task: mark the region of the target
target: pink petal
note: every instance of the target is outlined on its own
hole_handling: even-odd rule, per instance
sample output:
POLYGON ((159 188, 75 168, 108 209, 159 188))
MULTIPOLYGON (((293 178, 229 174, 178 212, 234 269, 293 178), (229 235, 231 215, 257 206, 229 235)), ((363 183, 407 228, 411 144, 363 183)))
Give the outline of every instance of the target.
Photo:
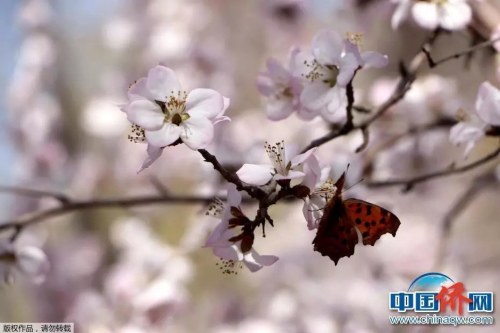
POLYGON ((257 76, 257 82, 256 80, 257 85, 257 89, 259 93, 266 97, 267 97, 271 96, 274 92, 275 90, 275 86, 273 80, 266 74, 268 73, 262 73, 257 76))
POLYGON ((147 155, 147 157, 141 166, 137 171, 137 175, 138 174, 150 166, 162 155, 163 149, 164 148, 157 147, 152 145, 148 145, 147 150, 148 157, 147 155))
POLYGON ((195 115, 197 116, 192 116, 181 124, 182 131, 180 133, 180 137, 182 140, 190 149, 195 150, 202 149, 206 147, 213 141, 214 135, 214 125, 211 120, 202 116, 195 115))
POLYGON ((288 69, 289 71, 292 76, 296 74, 297 64, 297 57, 300 53, 301 52, 299 47, 295 46, 292 46, 290 50, 288 56, 287 65, 288 63, 288 69))
POLYGON ((345 111, 347 105, 346 88, 337 87, 332 88, 331 97, 330 101, 322 111, 321 114, 323 118, 330 122, 334 122, 339 120, 339 116, 338 112, 342 109, 345 111))
POLYGON ((500 126, 500 90, 495 87, 488 82, 485 82, 480 85, 476 102, 476 111, 479 116, 485 123, 497 126, 500 126))
POLYGON ((159 130, 155 131, 145 131, 146 140, 147 140, 149 144, 158 147, 165 147, 171 144, 176 141, 180 137, 181 129, 180 127, 170 123, 165 123, 159 130))
POLYGON ((43 282, 50 269, 50 265, 46 256, 44 252, 38 248, 30 246, 25 247, 17 251, 16 255, 17 259, 17 265, 21 272, 30 278, 34 280, 34 282, 39 283, 43 282))
POLYGON ((164 66, 159 65, 149 70, 147 80, 147 88, 154 99, 160 101, 166 101, 167 96, 176 96, 181 90, 181 86, 176 76, 174 71, 169 68, 164 66))
POLYGON ((337 86, 344 87, 351 81, 353 77, 355 72, 361 65, 356 59, 354 55, 350 53, 346 53, 342 58, 339 65, 339 73, 337 77, 337 86))
POLYGON ((359 64, 361 65, 365 63, 364 62, 359 51, 359 49, 357 45, 353 43, 348 39, 345 39, 344 44, 345 42, 345 52, 353 55, 358 63, 359 64))
POLYGON ((322 30, 317 33, 312 42, 312 50, 313 54, 316 59, 320 64, 337 65, 340 59, 341 54, 343 50, 343 43, 342 39, 335 31, 329 30, 322 30))
POLYGON ((131 86, 127 93, 127 95, 130 101, 138 99, 147 99, 152 100, 154 99, 147 88, 147 78, 141 78, 131 86))
POLYGON ((269 58, 266 63, 267 68, 269 76, 274 82, 279 83, 285 83, 289 81, 291 76, 290 74, 283 66, 279 61, 273 58, 269 58))
POLYGON ((143 99, 139 99, 131 102, 124 110, 127 114, 127 117, 129 121, 147 130, 152 131, 158 130, 162 127, 164 122, 165 116, 158 105, 151 101, 143 99))
POLYGON ((325 203, 324 199, 318 195, 313 195, 306 198, 305 202, 303 206, 303 214, 307 222, 307 226, 309 230, 313 230, 317 228, 319 224, 320 219, 322 216, 325 203))
POLYGON ((273 264, 280 259, 276 256, 270 255, 259 255, 252 247, 252 250, 248 253, 244 255, 244 263, 251 272, 255 272, 259 270, 264 266, 269 266, 273 264))
POLYGON ((291 160, 291 164, 292 168, 306 161, 317 149, 317 147, 315 147, 310 149, 304 153, 296 156, 291 160))
POLYGON ((229 247, 233 244, 227 240, 232 237, 236 234, 235 233, 234 229, 228 229, 229 224, 227 219, 223 219, 214 229, 208 238, 205 244, 205 247, 229 247))
POLYGON ((379 53, 370 51, 366 52, 364 52, 361 56, 363 60, 364 66, 369 67, 374 67, 379 68, 384 67, 388 65, 388 57, 379 53))
POLYGON ((304 163, 303 170, 305 174, 304 178, 301 184, 307 187, 312 191, 313 191, 320 178, 321 172, 319 161, 316 155, 313 154, 308 160, 304 163))
POLYGON ((237 189, 236 185, 232 184, 234 183, 229 183, 227 186, 227 204, 230 206, 238 207, 240 204, 242 200, 242 196, 240 192, 237 189))
POLYGON ((453 2, 449 1, 442 4, 441 13, 441 20, 440 24, 442 28, 449 30, 460 30, 466 28, 470 22, 472 18, 472 11, 470 6, 464 1, 455 1, 453 2))
POLYGON ((414 19, 418 25, 426 29, 435 30, 439 25, 439 19, 438 8, 437 4, 428 2, 416 2, 412 8, 412 14, 414 19))
MULTIPOLYGON (((299 153, 299 145, 297 144, 285 144, 285 166, 295 158, 299 153)), ((293 162, 292 165, 293 167, 293 162)))
POLYGON ((223 96, 215 90, 209 89, 199 88, 191 91, 187 97, 186 102, 186 112, 191 116, 205 117, 206 118, 211 119, 217 116, 221 111, 224 107, 224 103, 223 96))
POLYGON ((233 246, 227 247, 217 247, 213 249, 213 253, 217 256, 221 258, 226 260, 239 261, 243 260, 243 255, 236 244, 231 245, 233 246))
POLYGON ((293 101, 287 98, 270 98, 267 103, 267 118, 273 121, 277 121, 282 120, 288 118, 292 114, 294 110, 293 101))
POLYGON ((269 182, 273 178, 274 169, 272 166, 268 165, 244 164, 236 173, 241 180, 248 184, 255 185, 263 185, 269 182))
POLYGON ((300 96, 300 101, 303 105, 305 107, 311 110, 317 110, 328 103, 332 97, 332 88, 328 85, 318 80, 306 85, 300 96))

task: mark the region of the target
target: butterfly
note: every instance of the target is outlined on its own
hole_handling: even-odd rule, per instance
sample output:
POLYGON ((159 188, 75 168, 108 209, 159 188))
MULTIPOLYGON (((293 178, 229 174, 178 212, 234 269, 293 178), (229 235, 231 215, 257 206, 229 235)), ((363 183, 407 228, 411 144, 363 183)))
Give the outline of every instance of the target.
POLYGON ((336 189, 332 198, 327 201, 323 214, 320 220, 316 236, 313 241, 314 250, 322 254, 322 256, 328 256, 336 265, 341 257, 350 257, 355 251, 355 246, 358 242, 358 236, 356 228, 360 231, 362 238, 363 245, 374 245, 377 240, 385 233, 389 233, 395 236, 400 225, 400 221, 398 217, 389 211, 376 205, 357 199, 351 199, 343 200, 341 192, 345 181, 345 171, 335 184, 336 189))

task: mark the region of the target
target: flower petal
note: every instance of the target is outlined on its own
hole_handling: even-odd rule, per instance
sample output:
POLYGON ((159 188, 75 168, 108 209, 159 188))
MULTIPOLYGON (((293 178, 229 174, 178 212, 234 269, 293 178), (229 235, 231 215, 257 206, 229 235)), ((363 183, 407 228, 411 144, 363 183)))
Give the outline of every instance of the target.
POLYGON ((268 75, 268 73, 262 73, 257 76, 256 84, 258 92, 264 96, 267 97, 271 96, 274 92, 275 88, 275 85, 273 81, 268 75))
POLYGON ((339 66, 339 73, 337 77, 337 86, 344 87, 351 81, 353 77, 355 72, 362 64, 358 63, 355 56, 351 53, 347 53, 341 58, 339 66))
POLYGON ((315 36, 312 41, 312 52, 315 58, 320 64, 325 65, 338 65, 343 48, 343 41, 341 37, 334 31, 330 30, 320 30, 315 36))
POLYGON ((293 113, 294 109, 293 102, 291 99, 285 98, 282 95, 282 98, 270 98, 267 103, 267 118, 273 121, 277 121, 285 119, 289 117, 293 113))
POLYGON ((418 25, 426 29, 435 30, 439 25, 439 20, 438 5, 434 3, 428 2, 416 2, 412 8, 412 14, 415 21, 418 25))
POLYGON ((305 162, 317 149, 317 147, 315 147, 308 150, 304 153, 296 156, 291 160, 291 164, 292 168, 300 164, 305 162))
POLYGON ((268 72, 270 78, 276 83, 286 83, 290 80, 291 76, 287 69, 285 69, 283 65, 277 60, 273 58, 269 58, 266 63, 266 65, 268 72))
POLYGON ((321 170, 318 157, 314 153, 310 158, 305 161, 303 168, 305 175, 301 185, 305 186, 309 188, 311 192, 313 191, 320 178, 321 170))
POLYGON ((317 110, 329 103, 332 97, 332 88, 328 85, 318 80, 317 80, 309 84, 306 84, 300 96, 300 101, 303 105, 305 107, 311 110, 317 110))
POLYGON ((164 148, 154 146, 149 144, 147 148, 147 152, 148 156, 147 157, 139 169, 137 170, 137 174, 138 174, 150 166, 162 155, 163 149, 164 148))
POLYGON ((329 122, 333 123, 342 121, 346 115, 347 100, 346 93, 346 88, 334 87, 332 89, 330 102, 321 110, 321 116, 329 122))
POLYGON ((224 116, 225 112, 229 106, 230 104, 230 99, 228 98, 223 96, 223 109, 216 117, 212 119, 212 121, 214 125, 221 122, 227 121, 231 121, 231 118, 227 116, 224 116))
POLYGON ((224 103, 223 96, 215 90, 210 89, 198 88, 200 89, 195 89, 190 92, 186 99, 186 112, 191 116, 201 116, 206 118, 211 119, 217 116, 221 111, 224 107, 224 103))
POLYGON ((150 131, 159 130, 163 125, 165 116, 161 110, 160 106, 151 101, 143 99, 138 99, 133 101, 127 106, 123 110, 127 113, 127 117, 130 122, 139 126, 147 130, 152 130, 150 131))
POLYGON ((242 200, 242 196, 240 192, 237 189, 236 185, 230 182, 227 186, 227 203, 229 206, 238 207, 240 204, 242 200))
POLYGON ((255 185, 263 185, 267 183, 273 178, 274 168, 270 165, 244 164, 236 173, 241 180, 248 184, 255 185))
POLYGON ((442 28, 449 30, 460 30, 465 28, 470 22, 472 18, 472 11, 470 6, 464 1, 447 1, 442 4, 440 10, 440 24, 442 28))
POLYGON ((412 0, 403 0, 399 1, 398 6, 394 12, 391 21, 391 25, 392 29, 396 30, 400 26, 403 21, 407 19, 411 12, 411 9, 413 2, 412 0))
POLYGON ((274 176, 275 181, 276 180, 291 179, 295 179, 303 177, 305 175, 304 172, 292 170, 289 170, 286 176, 279 174, 279 173, 274 176))
POLYGON ((146 141, 151 145, 158 147, 165 147, 175 142, 180 137, 181 129, 180 127, 170 123, 165 123, 159 130, 155 131, 145 131, 146 141))
POLYGON ((196 115, 191 117, 185 121, 181 123, 180 127, 183 129, 180 134, 180 137, 182 140, 190 149, 195 150, 202 149, 209 145, 213 141, 214 135, 214 125, 211 120, 205 117, 196 115))
POLYGON ((252 247, 252 250, 244 255, 244 263, 251 272, 255 272, 259 270, 264 266, 269 266, 273 264, 280 259, 276 256, 270 255, 259 255, 252 247))
POLYGON ((213 253, 217 256, 221 258, 226 260, 239 261, 243 260, 244 257, 243 254, 236 243, 229 247, 216 247, 213 249, 213 253))
POLYGON ((28 277, 34 280, 34 282, 39 283, 43 282, 50 268, 50 265, 46 256, 44 252, 38 248, 29 246, 19 249, 16 253, 16 264, 20 271, 28 277))
POLYGON ((237 234, 234 229, 228 229, 229 225, 228 220, 230 219, 226 218, 219 222, 212 232, 206 241, 205 247, 230 247, 233 243, 228 240, 237 234))
POLYGON ((365 67, 372 67, 379 68, 387 66, 389 61, 387 55, 385 55, 375 52, 371 51, 367 51, 367 52, 362 53, 361 58, 362 56, 363 62, 365 67))
POLYGON ((459 145, 465 143, 466 145, 464 155, 464 159, 466 159, 478 140, 479 140, 485 135, 484 128, 467 123, 462 122, 453 126, 450 131, 450 140, 452 144, 459 145))
POLYGON ((167 67, 160 65, 158 65, 153 68, 149 70, 147 80, 147 88, 152 97, 156 100, 165 102, 167 100, 167 96, 173 96, 177 97, 179 92, 181 91, 181 86, 176 76, 174 71, 167 67))
POLYGON ((500 90, 495 87, 488 82, 485 82, 480 85, 476 102, 476 111, 479 116, 485 123, 497 126, 500 126, 500 90))
POLYGON ((147 78, 144 77, 135 82, 129 89, 127 93, 127 95, 130 101, 138 99, 145 99, 154 100, 147 87, 147 78))
POLYGON ((320 220, 323 214, 323 209, 325 205, 325 200, 320 196, 314 194, 306 198, 303 207, 303 214, 307 222, 307 226, 309 230, 313 230, 318 228, 320 220))

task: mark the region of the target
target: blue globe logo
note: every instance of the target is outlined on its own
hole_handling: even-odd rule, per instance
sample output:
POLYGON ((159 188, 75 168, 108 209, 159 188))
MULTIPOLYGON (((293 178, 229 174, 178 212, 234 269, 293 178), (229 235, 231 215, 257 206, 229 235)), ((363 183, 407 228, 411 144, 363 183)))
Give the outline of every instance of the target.
POLYGON ((422 291, 437 292, 441 291, 442 286, 449 287, 455 283, 451 278, 441 273, 431 272, 432 273, 427 273, 420 276, 414 280, 408 289, 408 292, 422 291))

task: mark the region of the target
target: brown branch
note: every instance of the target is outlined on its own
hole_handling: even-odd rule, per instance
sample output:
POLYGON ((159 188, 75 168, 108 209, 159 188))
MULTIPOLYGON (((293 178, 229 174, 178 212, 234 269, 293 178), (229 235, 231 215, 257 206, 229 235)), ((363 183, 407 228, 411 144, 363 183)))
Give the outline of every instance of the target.
POLYGON ((51 197, 57 200, 62 204, 67 204, 71 201, 67 196, 61 193, 32 189, 20 187, 12 186, 0 186, 0 192, 5 193, 21 195, 26 196, 39 198, 46 197, 51 197))
MULTIPOLYGON (((302 153, 312 148, 317 147, 336 138, 347 134, 354 130, 359 129, 363 130, 369 126, 387 111, 392 106, 400 101, 411 87, 411 85, 416 78, 416 74, 421 65, 426 59, 423 49, 429 50, 435 42, 440 32, 439 30, 432 33, 432 35, 427 39, 422 48, 420 48, 418 52, 411 61, 407 70, 404 66, 401 66, 401 77, 394 91, 388 99, 373 111, 371 117, 359 124, 354 126, 348 119, 344 125, 339 129, 334 130, 319 138, 311 142, 307 147, 302 150, 302 153)), ((351 104, 351 109, 354 107, 351 104)))
POLYGON ((500 37, 494 39, 483 42, 475 45, 462 51, 452 54, 441 59, 436 61, 431 58, 430 50, 423 48, 422 50, 426 56, 426 58, 430 68, 438 67, 437 66, 450 60, 457 59, 463 56, 471 54, 481 49, 492 45, 496 42, 500 41, 500 37))
POLYGON ((485 164, 486 163, 493 160, 500 155, 500 147, 495 150, 495 151, 484 157, 474 162, 465 165, 461 167, 449 169, 449 168, 439 171, 418 176, 413 178, 396 180, 382 181, 376 181, 368 182, 366 186, 374 188, 392 186, 405 185, 405 191, 410 190, 413 186, 419 183, 425 182, 433 179, 443 177, 447 177, 453 175, 460 174, 485 164))
MULTIPOLYGON (((113 198, 99 199, 84 201, 72 201, 62 206, 25 214, 17 218, 4 222, 0 224, 0 231, 14 228, 18 229, 23 228, 34 223, 40 222, 47 219, 67 214, 72 212, 85 210, 105 208, 111 208, 115 207, 120 208, 170 203, 171 204, 196 204, 201 203, 208 204, 215 198, 211 197, 183 196, 140 196, 142 197, 122 198, 113 198)), ((243 202, 254 202, 247 198, 243 198, 243 202)), ((226 198, 221 198, 221 200, 226 200, 226 198)))

